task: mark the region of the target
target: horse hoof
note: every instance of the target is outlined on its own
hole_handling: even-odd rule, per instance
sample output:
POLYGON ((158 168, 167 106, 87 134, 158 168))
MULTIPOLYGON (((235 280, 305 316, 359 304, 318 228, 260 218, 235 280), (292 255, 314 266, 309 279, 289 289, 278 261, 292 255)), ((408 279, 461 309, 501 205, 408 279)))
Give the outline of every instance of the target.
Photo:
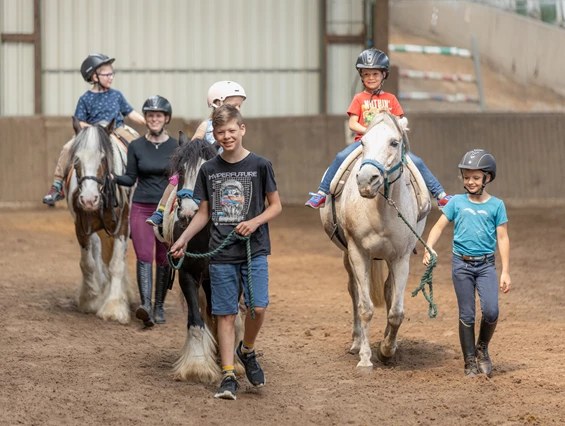
POLYGON ((356 372, 362 374, 367 374, 372 372, 373 368, 373 364, 369 362, 368 364, 362 363, 362 361, 361 361, 357 364, 356 368, 356 372))
POLYGON ((382 363, 385 364, 389 364, 391 361, 393 357, 393 355, 389 356, 384 355, 381 350, 381 346, 379 345, 376 352, 377 359, 382 363))
POLYGON ((360 347, 356 345, 352 345, 350 349, 349 348, 348 353, 355 355, 359 354, 360 350, 360 347))

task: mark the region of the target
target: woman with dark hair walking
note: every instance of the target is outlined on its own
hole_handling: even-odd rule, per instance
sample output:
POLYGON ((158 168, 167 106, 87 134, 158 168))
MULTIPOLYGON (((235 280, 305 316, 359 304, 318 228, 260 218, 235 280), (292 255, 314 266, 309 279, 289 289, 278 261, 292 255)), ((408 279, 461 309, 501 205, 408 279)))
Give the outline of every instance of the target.
POLYGON ((131 235, 137 259, 136 272, 141 304, 136 311, 136 317, 144 322, 146 327, 151 327, 156 323, 165 323, 166 319, 163 306, 168 286, 168 280, 170 269, 166 256, 167 249, 164 244, 157 240, 152 227, 146 225, 146 220, 157 207, 162 194, 168 183, 167 175, 171 157, 178 144, 177 140, 169 136, 165 129, 172 116, 172 109, 168 100, 160 96, 153 96, 146 100, 142 109, 147 125, 148 132, 142 137, 133 141, 128 148, 128 160, 126 174, 115 178, 118 184, 124 186, 132 186, 137 183, 132 202, 130 222, 131 226, 131 235), (155 303, 152 311, 152 271, 153 259, 156 263, 155 286, 155 303))

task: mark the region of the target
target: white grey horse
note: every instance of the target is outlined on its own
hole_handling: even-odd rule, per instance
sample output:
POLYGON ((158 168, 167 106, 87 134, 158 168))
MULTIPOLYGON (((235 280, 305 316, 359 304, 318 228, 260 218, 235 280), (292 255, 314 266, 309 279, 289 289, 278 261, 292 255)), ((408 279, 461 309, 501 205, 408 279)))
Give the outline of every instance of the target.
POLYGON ((387 322, 384 339, 377 350, 377 357, 382 363, 390 360, 397 348, 397 334, 404 317, 404 293, 409 271, 410 255, 418 239, 397 215, 397 211, 387 201, 386 196, 395 202, 400 212, 419 235, 425 227, 425 218, 418 221, 419 205, 410 182, 410 174, 404 163, 409 146, 406 134, 407 118, 399 119, 387 112, 380 112, 373 120, 362 140, 362 156, 356 163, 344 187, 340 198, 336 199, 333 209, 330 198, 321 212, 321 217, 326 233, 333 238, 337 231, 346 246, 334 241, 344 252, 344 264, 349 276, 348 287, 353 304, 353 342, 350 353, 359 353, 360 359, 357 368, 372 367, 369 334, 369 326, 375 307, 386 302, 387 322))

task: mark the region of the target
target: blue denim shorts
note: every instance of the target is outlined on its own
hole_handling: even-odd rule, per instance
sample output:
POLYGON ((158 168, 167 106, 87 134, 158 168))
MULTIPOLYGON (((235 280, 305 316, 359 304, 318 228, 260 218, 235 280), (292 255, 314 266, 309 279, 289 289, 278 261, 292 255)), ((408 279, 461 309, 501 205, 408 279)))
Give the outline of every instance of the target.
MULTIPOLYGON (((239 302, 240 280, 242 281, 244 293, 245 306, 249 306, 248 275, 247 261, 235 264, 210 264, 209 269, 210 270, 212 310, 212 315, 228 315, 237 314, 239 309, 239 302)), ((268 264, 266 256, 258 256, 252 259, 252 287, 254 298, 254 306, 259 307, 266 308, 269 302, 268 289, 268 264)))

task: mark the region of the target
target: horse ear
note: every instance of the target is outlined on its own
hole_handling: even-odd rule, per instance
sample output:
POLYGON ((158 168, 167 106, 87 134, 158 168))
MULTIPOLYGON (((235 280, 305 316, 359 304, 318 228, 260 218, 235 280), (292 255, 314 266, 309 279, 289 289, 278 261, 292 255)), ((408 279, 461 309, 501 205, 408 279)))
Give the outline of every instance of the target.
POLYGON ((409 130, 408 127, 408 121, 406 117, 401 117, 403 118, 398 119, 398 122, 400 126, 405 132, 409 130))
POLYGON ((179 131, 179 146, 184 144, 184 143, 188 142, 188 139, 185 133, 181 131, 179 131))
POLYGON ((81 124, 80 126, 80 121, 77 117, 73 116, 72 115, 72 120, 73 128, 75 132, 75 135, 79 135, 78 134, 82 129, 81 124))
POLYGON ((115 128, 115 124, 116 120, 115 117, 105 128, 105 129, 108 134, 112 134, 115 128))

